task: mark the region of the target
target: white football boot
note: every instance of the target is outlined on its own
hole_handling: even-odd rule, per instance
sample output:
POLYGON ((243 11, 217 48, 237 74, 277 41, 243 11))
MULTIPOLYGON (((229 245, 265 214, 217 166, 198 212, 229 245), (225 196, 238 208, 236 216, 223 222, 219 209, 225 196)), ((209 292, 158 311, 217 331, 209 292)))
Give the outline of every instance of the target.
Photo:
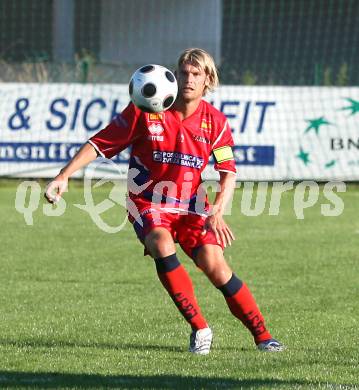
POLYGON ((205 355, 209 354, 211 346, 213 335, 212 330, 209 328, 202 328, 204 329, 196 330, 192 331, 190 338, 189 352, 191 352, 195 354, 205 355))
POLYGON ((269 339, 258 344, 257 347, 260 351, 267 352, 281 352, 285 350, 286 348, 285 346, 276 340, 274 339, 269 339))

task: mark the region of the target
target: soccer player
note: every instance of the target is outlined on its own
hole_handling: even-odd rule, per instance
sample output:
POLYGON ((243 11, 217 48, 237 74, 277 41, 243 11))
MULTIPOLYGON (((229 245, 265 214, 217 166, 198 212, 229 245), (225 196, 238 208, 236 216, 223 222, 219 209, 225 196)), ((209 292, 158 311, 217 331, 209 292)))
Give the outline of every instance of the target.
POLYGON ((129 182, 129 219, 147 254, 153 258, 160 281, 191 328, 189 351, 196 354, 208 354, 212 343, 212 332, 197 302, 190 277, 177 257, 175 243, 179 243, 185 252, 205 274, 213 285, 222 293, 231 312, 249 329, 259 350, 273 352, 282 351, 285 347, 272 337, 265 325, 263 317, 247 285, 236 276, 224 258, 224 248, 232 243, 235 237, 223 218, 224 209, 233 192, 236 178, 235 162, 232 151, 233 142, 230 128, 224 115, 203 99, 204 94, 218 85, 217 71, 212 57, 202 49, 186 49, 179 57, 176 73, 179 90, 177 99, 170 109, 162 113, 144 113, 131 103, 105 128, 92 137, 60 172, 47 188, 45 195, 49 202, 56 202, 66 189, 69 177, 76 171, 100 156, 110 158, 132 144, 129 166, 136 174, 129 182), (211 153, 215 161, 215 168, 220 174, 220 189, 215 198, 213 205, 209 205, 201 184, 201 173, 207 164, 211 153))

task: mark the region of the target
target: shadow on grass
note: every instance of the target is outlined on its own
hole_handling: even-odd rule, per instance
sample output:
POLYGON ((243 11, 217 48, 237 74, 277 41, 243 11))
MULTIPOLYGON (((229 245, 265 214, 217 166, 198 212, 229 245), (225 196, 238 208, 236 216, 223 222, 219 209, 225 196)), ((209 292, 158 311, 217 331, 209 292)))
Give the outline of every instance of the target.
POLYGON ((142 350, 140 351, 149 350, 158 351, 177 352, 182 353, 186 351, 185 347, 182 348, 177 346, 163 345, 142 344, 142 345, 127 343, 103 343, 99 342, 85 343, 77 341, 76 342, 66 341, 55 341, 33 340, 16 341, 8 340, 0 340, 0 345, 5 346, 11 346, 19 348, 87 348, 91 348, 122 351, 125 350, 142 350))
POLYGON ((75 388, 79 389, 92 388, 116 388, 139 389, 151 389, 155 388, 168 389, 196 389, 200 388, 207 389, 230 388, 277 388, 281 386, 286 386, 290 388, 298 387, 300 385, 308 385, 308 382, 292 380, 260 379, 241 380, 228 378, 209 378, 187 377, 172 375, 144 376, 132 376, 126 375, 110 376, 91 374, 71 374, 49 373, 37 373, 15 372, 0 371, 0 387, 6 387, 47 388, 55 389, 58 388, 75 388))

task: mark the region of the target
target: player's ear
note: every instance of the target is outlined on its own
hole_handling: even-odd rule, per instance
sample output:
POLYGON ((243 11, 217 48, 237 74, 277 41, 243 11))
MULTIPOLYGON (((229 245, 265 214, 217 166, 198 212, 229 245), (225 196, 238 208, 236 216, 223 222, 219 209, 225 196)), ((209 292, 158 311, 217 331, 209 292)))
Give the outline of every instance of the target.
POLYGON ((210 83, 210 78, 208 74, 206 76, 205 82, 205 86, 208 87, 209 87, 210 83))

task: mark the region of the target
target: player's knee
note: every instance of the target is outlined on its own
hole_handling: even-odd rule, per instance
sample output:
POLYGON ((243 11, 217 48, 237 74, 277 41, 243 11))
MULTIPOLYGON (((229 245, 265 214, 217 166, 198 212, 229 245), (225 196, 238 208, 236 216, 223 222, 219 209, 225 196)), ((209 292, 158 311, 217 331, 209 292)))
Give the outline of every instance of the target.
POLYGON ((200 259, 196 261, 197 266, 208 276, 213 275, 215 274, 217 269, 217 265, 215 261, 210 261, 207 259, 200 259))
POLYGON ((217 264, 217 265, 205 268, 204 271, 207 276, 213 284, 217 287, 222 285, 226 283, 230 278, 232 274, 231 270, 227 267, 226 267, 221 264, 217 264))
POLYGON ((197 266, 203 271, 210 280, 216 287, 225 284, 230 278, 232 274, 232 270, 231 270, 223 256, 223 253, 221 252, 214 253, 207 249, 202 251, 197 258, 196 261, 197 266))
POLYGON ((145 241, 146 248, 147 248, 153 258, 162 258, 171 255, 175 252, 175 247, 174 242, 170 233, 165 229, 155 229, 146 236, 145 241))

